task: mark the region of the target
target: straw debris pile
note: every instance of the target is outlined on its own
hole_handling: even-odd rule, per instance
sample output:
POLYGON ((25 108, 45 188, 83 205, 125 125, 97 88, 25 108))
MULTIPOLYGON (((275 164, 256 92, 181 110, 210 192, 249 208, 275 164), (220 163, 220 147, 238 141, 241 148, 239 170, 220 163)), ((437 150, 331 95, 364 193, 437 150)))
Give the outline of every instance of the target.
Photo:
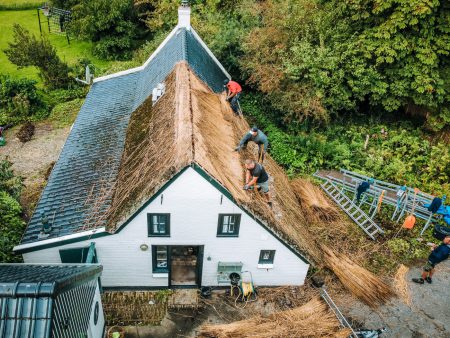
POLYGON ((314 337, 348 337, 349 330, 345 329, 341 329, 338 321, 335 316, 324 302, 320 298, 316 298, 300 307, 290 310, 274 313, 267 317, 257 316, 248 319, 227 324, 213 325, 206 325, 201 328, 198 337, 203 338, 245 338, 249 337, 268 338, 314 337))

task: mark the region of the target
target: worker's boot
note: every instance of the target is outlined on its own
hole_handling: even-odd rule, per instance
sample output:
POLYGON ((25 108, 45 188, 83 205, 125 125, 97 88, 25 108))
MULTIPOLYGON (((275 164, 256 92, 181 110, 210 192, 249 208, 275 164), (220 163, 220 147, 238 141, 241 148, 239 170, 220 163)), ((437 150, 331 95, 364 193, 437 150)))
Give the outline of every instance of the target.
POLYGON ((422 278, 413 278, 412 281, 419 284, 424 284, 424 279, 422 278))
POLYGON ((430 277, 426 277, 425 280, 427 283, 431 284, 432 282, 432 278, 430 277))

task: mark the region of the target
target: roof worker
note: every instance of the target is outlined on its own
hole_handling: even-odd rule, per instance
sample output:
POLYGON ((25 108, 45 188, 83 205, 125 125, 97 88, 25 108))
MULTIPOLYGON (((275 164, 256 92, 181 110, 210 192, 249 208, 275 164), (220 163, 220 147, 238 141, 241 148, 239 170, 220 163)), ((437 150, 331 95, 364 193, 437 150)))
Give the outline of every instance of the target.
POLYGON ((419 284, 424 284, 424 280, 425 281, 430 284, 432 283, 432 277, 435 270, 435 265, 440 263, 448 259, 450 255, 450 236, 446 236, 443 241, 438 247, 436 244, 432 244, 432 251, 428 258, 427 262, 423 268, 423 271, 420 278, 413 278, 412 281, 419 284))
POLYGON ((241 95, 242 91, 242 87, 236 82, 225 78, 224 83, 224 87, 227 93, 227 97, 226 100, 229 101, 232 109, 236 115, 240 115, 241 114, 240 110, 239 99, 241 95))
POLYGON ((256 187, 258 191, 262 190, 270 208, 272 208, 272 202, 270 198, 269 189, 269 177, 267 173, 262 164, 258 163, 251 159, 247 159, 245 162, 246 172, 246 183, 243 189, 246 190, 252 190, 256 187))
POLYGON ((248 142, 253 141, 258 145, 258 162, 262 163, 264 159, 265 154, 268 148, 269 144, 267 136, 260 130, 255 126, 250 129, 250 131, 243 136, 239 144, 235 149, 235 151, 239 151, 247 147, 248 142))

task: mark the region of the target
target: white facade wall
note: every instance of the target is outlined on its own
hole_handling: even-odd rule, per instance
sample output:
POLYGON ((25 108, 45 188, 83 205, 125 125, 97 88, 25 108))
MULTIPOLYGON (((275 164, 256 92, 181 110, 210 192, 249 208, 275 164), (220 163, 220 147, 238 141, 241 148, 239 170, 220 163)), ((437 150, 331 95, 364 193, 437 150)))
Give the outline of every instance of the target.
POLYGON ((95 242, 99 263, 103 265, 102 282, 103 287, 155 287, 168 285, 168 275, 158 276, 152 274, 152 245, 204 245, 202 285, 217 286, 217 262, 243 262, 243 270, 251 270, 255 284, 260 286, 283 285, 303 285, 309 265, 305 263, 282 243, 225 196, 192 168, 188 168, 165 190, 144 209, 121 231, 113 235, 24 254, 25 263, 60 263, 59 249, 87 246, 91 241, 95 242), (147 213, 171 213, 170 237, 148 237, 147 222, 147 213), (239 236, 231 238, 217 237, 218 215, 222 213, 241 213, 239 236), (272 269, 258 269, 260 250, 276 250, 272 269), (146 252, 140 249, 141 244, 147 244, 149 248, 146 252))

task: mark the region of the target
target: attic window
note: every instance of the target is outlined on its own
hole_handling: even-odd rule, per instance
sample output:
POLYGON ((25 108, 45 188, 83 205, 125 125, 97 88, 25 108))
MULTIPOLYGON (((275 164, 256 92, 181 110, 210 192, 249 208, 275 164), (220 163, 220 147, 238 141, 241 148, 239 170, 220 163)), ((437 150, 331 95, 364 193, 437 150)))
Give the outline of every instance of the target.
POLYGON ((152 100, 153 106, 165 92, 165 85, 164 83, 160 83, 153 89, 152 94, 152 100))

